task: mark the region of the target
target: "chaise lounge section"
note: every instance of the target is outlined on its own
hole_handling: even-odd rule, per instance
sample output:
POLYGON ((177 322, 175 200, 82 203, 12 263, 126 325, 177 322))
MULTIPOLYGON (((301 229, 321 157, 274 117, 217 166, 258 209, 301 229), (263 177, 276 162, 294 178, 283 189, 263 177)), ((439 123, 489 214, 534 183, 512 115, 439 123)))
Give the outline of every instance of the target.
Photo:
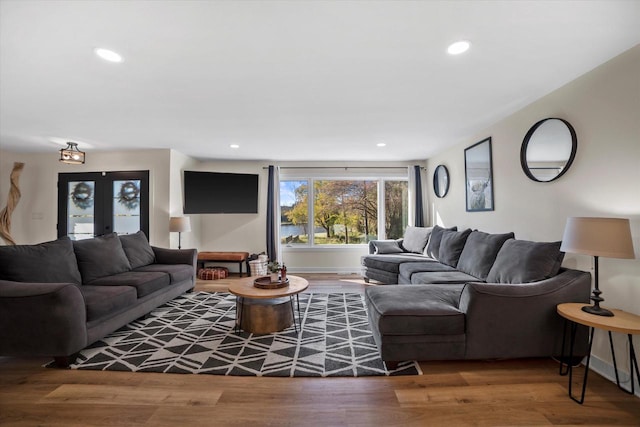
POLYGON ((197 250, 175 250, 151 247, 142 231, 131 235, 119 236, 114 233, 96 238, 72 242, 68 237, 35 245, 1 246, 0 252, 0 356, 52 356, 58 365, 65 366, 72 362, 75 354, 87 346, 194 287, 197 250))
MULTIPOLYGON (((493 359, 556 356, 562 355, 564 322, 556 312, 556 305, 565 302, 588 302, 591 286, 591 275, 585 272, 561 268, 563 253, 559 250, 560 242, 545 243, 516 240, 512 233, 492 234, 469 230, 435 228, 409 227, 403 240, 371 242, 373 254, 362 258, 363 273, 369 280, 392 279, 396 285, 369 286, 364 292, 371 327, 382 358, 390 369, 405 360, 493 359)), ((574 354, 585 354, 587 346, 586 328, 579 331, 574 354)))

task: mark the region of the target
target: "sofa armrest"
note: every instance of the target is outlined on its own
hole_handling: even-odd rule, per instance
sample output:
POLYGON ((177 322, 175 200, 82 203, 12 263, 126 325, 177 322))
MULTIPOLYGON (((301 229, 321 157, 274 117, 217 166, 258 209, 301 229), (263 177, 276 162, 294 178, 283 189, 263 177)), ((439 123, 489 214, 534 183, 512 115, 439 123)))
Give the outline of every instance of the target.
POLYGON ((0 355, 9 356, 69 356, 87 346, 86 310, 84 299, 77 285, 66 283, 26 283, 0 280, 0 355))
POLYGON ((398 238, 400 239, 394 239, 374 240, 370 240, 368 243, 368 248, 369 254, 375 254, 376 252, 376 243, 381 242, 394 242, 398 243, 399 246, 402 247, 403 238, 398 238))
MULTIPOLYGON (((557 313, 556 308, 557 304, 569 302, 588 302, 591 288, 591 273, 574 270, 564 270, 552 278, 537 282, 522 284, 501 284, 472 282, 465 285, 460 298, 459 309, 466 314, 467 357, 476 359, 500 357, 508 358, 546 356, 550 354, 561 355, 561 349, 564 321, 557 313)), ((586 353, 585 328, 576 339, 576 354, 586 353)))
POLYGON ((152 246, 152 249, 155 255, 156 263, 161 264, 184 264, 193 265, 194 269, 197 267, 197 249, 173 249, 161 248, 152 246))

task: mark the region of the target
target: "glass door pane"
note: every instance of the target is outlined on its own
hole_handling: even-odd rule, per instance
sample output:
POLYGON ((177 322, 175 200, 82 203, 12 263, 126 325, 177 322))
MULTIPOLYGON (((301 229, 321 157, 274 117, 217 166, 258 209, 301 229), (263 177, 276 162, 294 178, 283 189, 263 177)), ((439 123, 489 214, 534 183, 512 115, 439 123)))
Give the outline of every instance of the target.
POLYGON ((79 240, 93 237, 95 228, 94 226, 95 218, 95 181, 70 181, 67 187, 67 224, 68 236, 73 240, 79 240))
POLYGON ((120 235, 134 233, 141 229, 141 184, 140 180, 114 180, 112 189, 113 199, 112 204, 113 208, 112 225, 113 231, 120 235))

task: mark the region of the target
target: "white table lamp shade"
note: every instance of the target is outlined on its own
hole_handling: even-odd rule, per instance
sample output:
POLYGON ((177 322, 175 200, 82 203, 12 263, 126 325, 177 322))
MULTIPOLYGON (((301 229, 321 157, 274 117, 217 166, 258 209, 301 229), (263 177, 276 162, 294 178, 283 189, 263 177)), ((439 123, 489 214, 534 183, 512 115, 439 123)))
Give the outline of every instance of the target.
POLYGON ((561 250, 565 252, 583 254, 601 257, 612 258, 631 259, 635 258, 629 220, 621 218, 575 217, 569 217, 567 220, 562 241, 561 250))
POLYGON ((170 232, 191 232, 190 221, 190 217, 171 217, 169 225, 170 232))

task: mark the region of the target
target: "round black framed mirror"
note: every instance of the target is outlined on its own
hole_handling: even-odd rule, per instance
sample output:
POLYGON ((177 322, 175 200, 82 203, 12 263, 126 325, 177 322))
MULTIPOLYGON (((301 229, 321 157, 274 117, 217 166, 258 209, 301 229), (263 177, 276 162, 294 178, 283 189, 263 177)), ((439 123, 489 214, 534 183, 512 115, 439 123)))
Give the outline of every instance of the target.
POLYGON ((569 169, 575 157, 577 149, 577 137, 574 129, 567 120, 556 118, 546 118, 535 123, 526 134, 522 144, 520 158, 523 171, 530 179, 539 182, 550 182, 558 179, 569 169))
POLYGON ((435 194, 438 198, 442 198, 446 196, 448 192, 449 188, 449 174, 448 170, 446 166, 442 165, 437 166, 434 172, 433 179, 433 186, 435 194))

